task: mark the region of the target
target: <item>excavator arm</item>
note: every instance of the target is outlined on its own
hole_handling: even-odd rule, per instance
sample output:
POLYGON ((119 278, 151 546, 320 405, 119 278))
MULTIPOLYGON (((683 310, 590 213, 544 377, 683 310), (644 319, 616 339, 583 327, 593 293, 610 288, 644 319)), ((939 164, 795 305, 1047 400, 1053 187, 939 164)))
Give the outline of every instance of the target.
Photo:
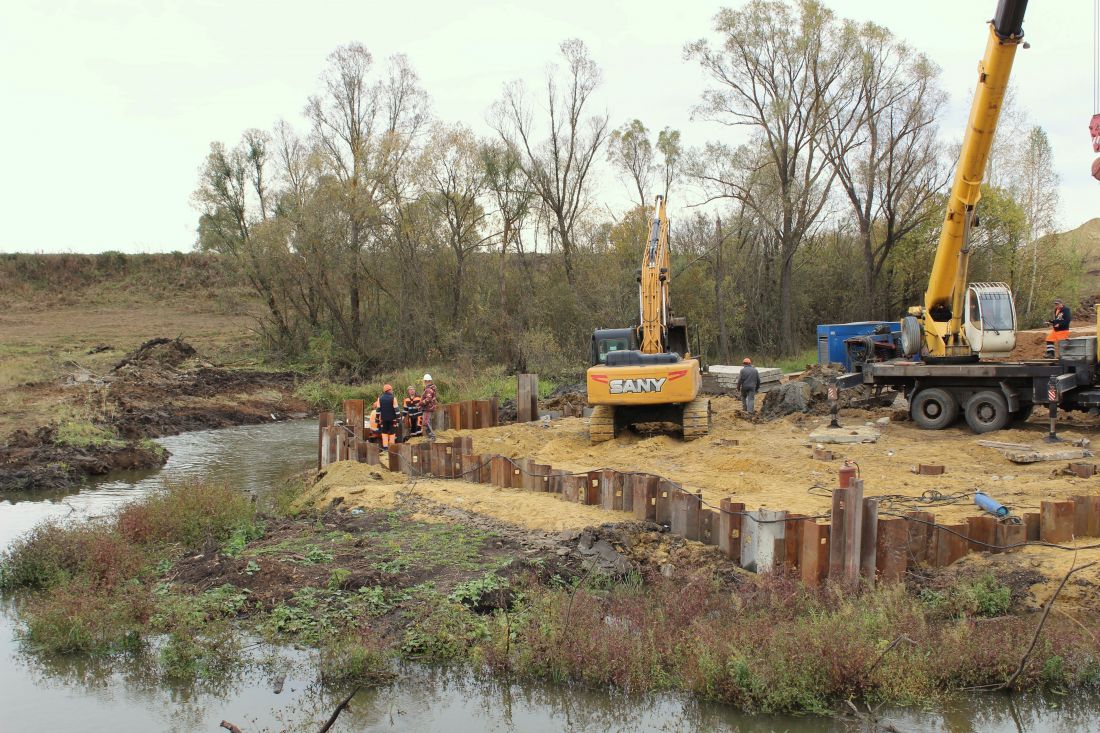
POLYGON ((991 22, 985 54, 978 68, 978 80, 938 246, 923 306, 909 311, 921 321, 925 355, 932 357, 970 357, 974 354, 963 327, 969 261, 968 230, 974 223, 974 211, 980 197, 980 187, 983 180, 1014 58, 1023 36, 1022 23, 1028 0, 999 0, 995 17, 991 22))
POLYGON ((666 350, 668 327, 668 308, 669 248, 668 244, 669 224, 667 217, 664 196, 658 196, 639 273, 639 350, 648 354, 662 353, 666 350))

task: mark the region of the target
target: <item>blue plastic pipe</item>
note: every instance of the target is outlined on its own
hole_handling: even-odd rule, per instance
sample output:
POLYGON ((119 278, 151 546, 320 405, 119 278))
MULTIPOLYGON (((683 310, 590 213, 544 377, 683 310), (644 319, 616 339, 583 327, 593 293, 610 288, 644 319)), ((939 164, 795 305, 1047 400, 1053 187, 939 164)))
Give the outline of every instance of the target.
POLYGON ((1004 517, 1009 515, 1009 509, 996 501, 986 494, 981 492, 977 492, 974 497, 975 503, 985 511, 990 513, 998 517, 1004 517))

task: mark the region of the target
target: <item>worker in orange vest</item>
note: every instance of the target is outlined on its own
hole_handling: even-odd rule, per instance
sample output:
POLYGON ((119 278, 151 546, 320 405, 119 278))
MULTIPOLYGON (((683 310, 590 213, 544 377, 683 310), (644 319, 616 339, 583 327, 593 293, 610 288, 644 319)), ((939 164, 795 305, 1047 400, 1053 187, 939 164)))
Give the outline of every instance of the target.
POLYGON ((376 400, 368 417, 367 426, 367 439, 373 441, 380 438, 380 417, 379 413, 380 405, 378 400, 376 400))
POLYGON ((1051 320, 1046 322, 1052 327, 1046 338, 1045 353, 1046 358, 1053 359, 1056 355, 1055 344, 1068 338, 1071 319, 1070 309, 1066 307, 1061 299, 1054 299, 1054 313, 1051 320))
POLYGON ((421 434, 422 430, 421 419, 421 400, 413 386, 409 386, 407 390, 407 396, 403 401, 403 407, 405 414, 408 419, 409 435, 413 436, 421 434))
POLYGON ((378 399, 382 447, 387 448, 396 442, 395 435, 400 410, 391 384, 385 384, 382 395, 378 399))

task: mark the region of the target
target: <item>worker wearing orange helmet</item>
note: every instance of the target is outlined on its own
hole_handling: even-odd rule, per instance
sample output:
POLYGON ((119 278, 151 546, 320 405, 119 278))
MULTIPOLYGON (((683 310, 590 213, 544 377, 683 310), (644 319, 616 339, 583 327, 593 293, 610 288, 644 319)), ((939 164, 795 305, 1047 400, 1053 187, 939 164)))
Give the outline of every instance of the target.
POLYGON ((400 410, 394 394, 392 385, 387 384, 383 387, 383 392, 378 399, 381 437, 381 444, 384 449, 396 443, 396 428, 400 410))
POLYGON ((755 401, 755 397, 760 385, 760 379, 758 370, 753 366, 750 358, 747 357, 743 359, 743 366, 739 373, 737 381, 737 386, 740 391, 744 410, 750 414, 754 414, 755 401))

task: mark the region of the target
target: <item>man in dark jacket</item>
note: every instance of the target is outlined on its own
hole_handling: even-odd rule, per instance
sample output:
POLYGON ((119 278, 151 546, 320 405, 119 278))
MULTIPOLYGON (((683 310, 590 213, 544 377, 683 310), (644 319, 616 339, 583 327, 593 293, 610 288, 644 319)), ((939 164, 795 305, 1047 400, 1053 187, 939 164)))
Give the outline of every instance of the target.
POLYGON ((742 399, 744 410, 750 414, 754 413, 755 396, 760 386, 760 379, 758 370, 752 364, 751 359, 746 357, 743 361, 743 366, 738 376, 737 383, 742 399))
POLYGON ((1069 337, 1069 330, 1071 319, 1070 309, 1064 305, 1061 299, 1055 299, 1054 304, 1055 308, 1053 316, 1051 320, 1047 322, 1051 325, 1052 329, 1048 334, 1045 346, 1046 357, 1052 359, 1056 357, 1055 348, 1055 343, 1064 340, 1069 337))
POLYGON ((383 450, 396 442, 395 438, 397 422, 400 410, 391 385, 385 384, 383 394, 378 398, 380 424, 381 444, 383 450))

